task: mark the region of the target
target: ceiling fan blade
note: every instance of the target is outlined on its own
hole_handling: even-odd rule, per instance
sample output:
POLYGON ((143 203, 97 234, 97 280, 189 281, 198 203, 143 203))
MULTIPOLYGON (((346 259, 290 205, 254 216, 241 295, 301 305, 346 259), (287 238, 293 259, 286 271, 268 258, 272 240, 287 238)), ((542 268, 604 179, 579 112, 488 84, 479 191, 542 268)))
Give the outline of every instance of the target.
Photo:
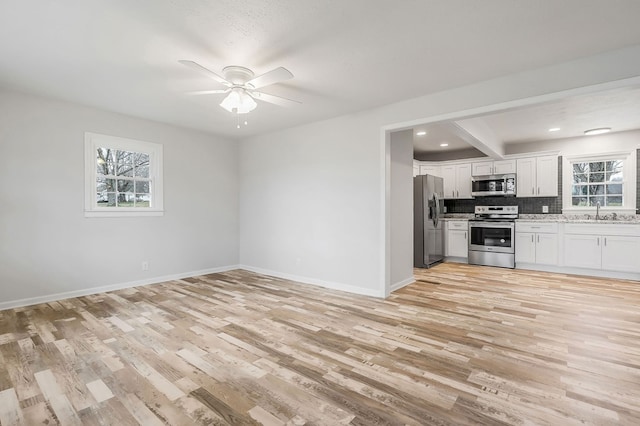
POLYGON ((188 60, 179 60, 178 62, 195 70, 219 82, 228 86, 231 86, 231 83, 230 83, 222 77, 214 72, 202 66, 195 62, 188 60))
POLYGON ((185 93, 188 95, 198 95, 217 94, 221 94, 229 92, 232 89, 228 88, 230 89, 213 90, 209 90, 191 91, 185 93))
POLYGON ((256 89, 287 80, 293 78, 293 74, 289 71, 283 67, 279 67, 259 76, 254 78, 246 83, 249 84, 256 89))
POLYGON ((301 102, 289 99, 274 95, 267 94, 262 92, 251 92, 250 95, 256 99, 271 103, 282 106, 294 106, 302 103, 301 102))

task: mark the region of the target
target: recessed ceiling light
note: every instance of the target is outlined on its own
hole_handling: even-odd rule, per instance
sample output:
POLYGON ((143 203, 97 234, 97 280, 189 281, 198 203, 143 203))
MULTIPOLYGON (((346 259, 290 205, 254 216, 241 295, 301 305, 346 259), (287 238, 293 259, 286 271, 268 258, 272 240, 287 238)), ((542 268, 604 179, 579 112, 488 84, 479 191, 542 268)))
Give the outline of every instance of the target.
POLYGON ((584 131, 584 134, 587 135, 596 135, 610 132, 611 130, 612 129, 608 127, 604 127, 602 128, 597 128, 591 129, 584 131))
POLYGON ((441 143, 440 146, 442 147, 446 147, 450 144, 446 143, 441 143))
POLYGON ((556 132, 561 130, 560 128, 556 127, 552 128, 549 128, 548 131, 551 132, 556 132))
POLYGON ((426 135, 427 132, 425 131, 419 131, 415 134, 418 136, 422 136, 426 135))

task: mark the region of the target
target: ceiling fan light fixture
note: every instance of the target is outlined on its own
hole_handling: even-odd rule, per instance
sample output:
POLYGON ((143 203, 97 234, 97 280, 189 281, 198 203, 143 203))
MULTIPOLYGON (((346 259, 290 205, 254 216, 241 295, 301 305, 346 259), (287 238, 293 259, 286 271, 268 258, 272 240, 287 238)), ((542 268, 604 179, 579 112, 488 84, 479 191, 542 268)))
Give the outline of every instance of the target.
POLYGON ((248 113, 253 110, 257 107, 255 100, 241 88, 235 88, 231 90, 231 91, 220 104, 220 106, 230 112, 239 114, 243 114, 248 113))
POLYGON ((586 130, 584 132, 585 135, 597 135, 607 133, 611 131, 611 128, 609 127, 605 127, 601 128, 597 128, 586 130))

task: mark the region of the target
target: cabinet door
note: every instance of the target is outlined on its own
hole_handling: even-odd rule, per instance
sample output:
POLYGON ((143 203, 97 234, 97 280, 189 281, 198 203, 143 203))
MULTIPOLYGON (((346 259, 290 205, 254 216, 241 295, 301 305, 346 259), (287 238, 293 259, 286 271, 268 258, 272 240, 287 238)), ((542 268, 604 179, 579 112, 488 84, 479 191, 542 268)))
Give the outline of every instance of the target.
POLYGON ((532 197, 536 195, 536 162, 535 158, 524 158, 522 159, 518 159, 516 164, 517 170, 516 182, 517 192, 516 197, 532 197))
POLYGON ((420 165, 420 174, 423 175, 427 175, 425 174, 441 177, 441 166, 435 165, 420 165))
POLYGON ((503 160, 501 161, 497 161, 493 162, 493 174, 497 174, 516 173, 516 160, 503 160))
POLYGON ((468 199, 472 199, 471 192, 472 188, 471 177, 471 163, 466 164, 461 164, 456 166, 456 198, 468 199))
POLYGON ((493 162, 489 161, 490 162, 486 162, 472 163, 472 176, 482 176, 489 175, 493 174, 493 162))
POLYGON ((455 185, 456 177, 456 169, 454 165, 448 165, 446 166, 442 166, 441 171, 442 176, 443 180, 444 198, 449 199, 456 198, 456 183, 455 185))
POLYGON ((594 269, 601 269, 601 237, 592 235, 581 235, 565 234, 564 243, 564 260, 566 266, 594 269))
POLYGON ((536 243, 535 258, 537 264, 554 265, 558 265, 558 239, 556 234, 542 234, 538 233, 535 237, 536 243))
POLYGON ((535 234, 526 232, 515 232, 515 261, 518 262, 531 263, 535 263, 535 234))
POLYGON ((558 157, 554 155, 549 156, 537 157, 536 168, 537 183, 536 190, 536 196, 558 196, 558 157))
POLYGON ((640 237, 614 236, 602 236, 602 269, 614 271, 627 272, 640 272, 640 259, 639 255, 640 251, 640 237))
POLYGON ((461 257, 465 258, 468 257, 468 244, 467 240, 468 232, 467 230, 459 230, 455 229, 453 230, 449 230, 447 234, 447 256, 457 257, 461 257))

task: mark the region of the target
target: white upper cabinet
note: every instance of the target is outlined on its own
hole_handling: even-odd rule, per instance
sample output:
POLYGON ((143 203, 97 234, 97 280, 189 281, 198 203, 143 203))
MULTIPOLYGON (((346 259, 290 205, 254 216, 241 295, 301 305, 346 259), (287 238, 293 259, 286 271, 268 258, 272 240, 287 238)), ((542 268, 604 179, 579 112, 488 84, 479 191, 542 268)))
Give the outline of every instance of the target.
POLYGON ((558 157, 554 155, 536 157, 517 159, 516 179, 517 183, 517 197, 554 197, 558 195, 558 157))
POLYGON ((440 165, 430 164, 422 164, 418 167, 420 168, 419 174, 422 175, 431 175, 441 177, 441 167, 440 165))
POLYGON ((516 173, 516 160, 502 160, 500 161, 487 161, 472 163, 472 176, 480 176, 511 173, 516 173))
POLYGON ((466 163, 464 164, 455 164, 443 165, 441 169, 441 176, 444 180, 444 199, 471 199, 471 163, 466 163))

